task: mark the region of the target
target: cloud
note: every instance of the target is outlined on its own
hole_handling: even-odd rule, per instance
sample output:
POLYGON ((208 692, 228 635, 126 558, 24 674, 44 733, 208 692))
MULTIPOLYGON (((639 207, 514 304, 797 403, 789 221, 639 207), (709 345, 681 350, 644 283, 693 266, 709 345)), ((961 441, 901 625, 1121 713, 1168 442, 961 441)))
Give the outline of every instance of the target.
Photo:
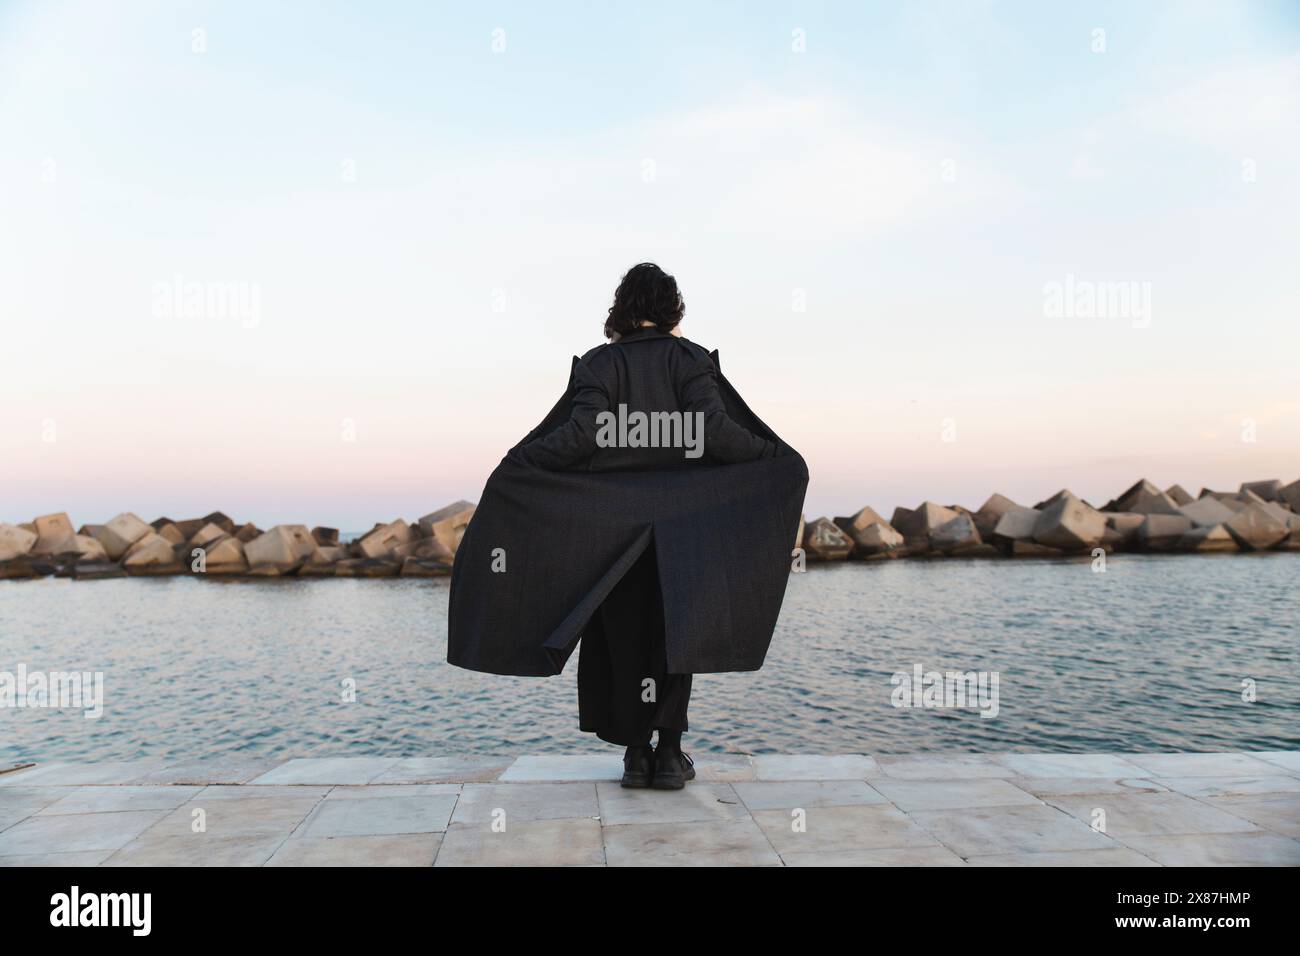
POLYGON ((1169 133, 1239 157, 1259 151, 1295 153, 1300 141, 1300 54, 1268 60, 1254 59, 1247 63, 1226 64, 1164 92, 1133 99, 1128 112, 1128 121, 1147 131, 1169 133))
POLYGON ((504 221, 530 223, 551 233, 595 223, 617 231, 728 234, 747 241, 816 239, 831 240, 851 234, 883 232, 904 219, 945 215, 974 203, 1007 200, 1016 187, 969 144, 884 127, 828 95, 790 96, 753 93, 742 97, 564 142, 520 142, 434 176, 426 184, 431 193, 459 204, 468 225, 504 221))

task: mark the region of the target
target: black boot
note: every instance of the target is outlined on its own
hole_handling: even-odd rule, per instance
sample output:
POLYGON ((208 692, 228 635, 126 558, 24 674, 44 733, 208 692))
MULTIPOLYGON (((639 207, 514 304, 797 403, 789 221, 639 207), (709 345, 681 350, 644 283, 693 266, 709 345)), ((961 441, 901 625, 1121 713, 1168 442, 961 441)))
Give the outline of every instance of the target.
POLYGON ((627 747, 624 757, 624 773, 621 780, 621 786, 625 788, 648 788, 651 784, 654 762, 654 752, 648 743, 643 745, 635 745, 627 747))
POLYGON ((693 766, 693 762, 689 756, 681 751, 679 747, 666 746, 661 743, 654 754, 654 773, 652 785, 655 789, 675 790, 684 788, 687 781, 694 779, 696 775, 693 766))

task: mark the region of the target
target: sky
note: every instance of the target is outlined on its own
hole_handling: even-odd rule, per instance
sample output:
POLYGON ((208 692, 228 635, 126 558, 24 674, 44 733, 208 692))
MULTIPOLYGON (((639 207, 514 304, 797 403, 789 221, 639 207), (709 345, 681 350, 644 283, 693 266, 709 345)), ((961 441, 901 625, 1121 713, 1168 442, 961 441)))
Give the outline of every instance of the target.
POLYGON ((182 519, 220 508, 239 520, 362 528, 476 497, 501 455, 541 419, 565 386, 570 358, 595 346, 618 278, 634 262, 653 260, 677 277, 687 304, 684 335, 720 352, 723 370, 758 414, 809 461, 808 517, 934 501, 976 508, 994 490, 1031 505, 1065 486, 1099 505, 1138 479, 1229 489, 1248 479, 1300 478, 1300 5, 1293 3, 557 3, 199 3, 0 2, 0 522, 67 510, 77 525, 126 511, 182 519))

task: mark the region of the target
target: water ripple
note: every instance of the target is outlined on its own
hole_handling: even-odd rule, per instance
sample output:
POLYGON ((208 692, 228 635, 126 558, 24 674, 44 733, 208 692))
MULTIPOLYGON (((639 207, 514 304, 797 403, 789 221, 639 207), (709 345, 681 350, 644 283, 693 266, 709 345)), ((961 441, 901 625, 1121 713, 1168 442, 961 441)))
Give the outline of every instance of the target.
MULTIPOLYGON (((697 676, 688 739, 693 749, 744 752, 1104 751, 1300 749, 1300 598, 1295 587, 1300 554, 1226 558, 1121 556, 1096 575, 1088 562, 911 562, 823 567, 793 577, 768 662, 759 673, 697 676), (974 710, 895 709, 889 676, 919 663, 926 670, 999 671, 999 715, 985 720, 974 710), (1242 701, 1244 680, 1254 681, 1256 702, 1242 701)), ((106 714, 98 721, 54 710, 0 710, 0 761, 234 755, 368 754, 410 756, 442 753, 565 752, 603 747, 576 729, 576 661, 556 679, 504 678, 462 671, 446 665, 446 580, 219 582, 180 579, 0 582, 0 669, 102 670, 106 681, 106 714), (356 700, 344 701, 344 679, 355 681, 356 700)))

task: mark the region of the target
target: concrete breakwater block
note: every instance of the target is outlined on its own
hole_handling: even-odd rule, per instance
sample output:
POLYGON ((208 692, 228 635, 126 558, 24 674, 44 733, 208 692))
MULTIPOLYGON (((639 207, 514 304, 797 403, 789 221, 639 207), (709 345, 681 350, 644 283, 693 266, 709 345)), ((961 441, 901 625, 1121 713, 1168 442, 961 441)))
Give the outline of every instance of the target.
POLYGON ((128 574, 138 575, 155 574, 171 574, 180 573, 182 566, 171 543, 156 532, 149 531, 139 539, 123 557, 121 564, 128 574))
POLYGON ((1227 529, 1238 542, 1244 550, 1267 550, 1279 544, 1289 536, 1289 530, 1286 523, 1262 507, 1252 506, 1245 507, 1224 524, 1227 529))
POLYGON ((994 529, 994 537, 1004 539, 1008 541, 1031 540, 1040 514, 1038 510, 1026 507, 1017 506, 1008 510, 1001 516, 994 529))
POLYGON ((38 538, 37 534, 15 525, 0 522, 0 562, 5 562, 30 553, 38 538))
POLYGON ((356 544, 359 557, 375 559, 389 554, 399 547, 412 541, 412 532, 410 526, 404 521, 399 519, 388 524, 376 528, 362 537, 356 544))
POLYGON ((70 543, 75 534, 71 521, 66 513, 56 513, 35 518, 33 524, 37 539, 29 553, 40 555, 50 555, 63 553, 70 550, 70 543))
POLYGON ((1102 507, 1101 511, 1118 511, 1145 514, 1176 514, 1177 502, 1151 482, 1145 479, 1141 479, 1119 496, 1102 507))
POLYGON ((1227 553, 1239 551, 1240 547, 1235 539, 1221 523, 1210 527, 1194 527, 1183 535, 1174 550, 1188 552, 1213 553, 1227 553))
POLYGON ((1023 508, 1018 503, 999 493, 993 493, 973 515, 976 528, 984 541, 992 538, 1002 517, 1011 511, 1023 508))
POLYGON ((121 513, 102 526, 98 526, 96 536, 111 560, 120 560, 130 548, 148 534, 154 533, 150 526, 133 513, 121 513))
POLYGON ((865 558, 892 552, 902 547, 906 540, 871 507, 864 507, 852 516, 835 518, 834 523, 852 541, 853 547, 849 557, 865 558))
POLYGON ((233 536, 225 535, 215 541, 209 543, 204 547, 206 568, 204 573, 221 575, 241 574, 247 572, 249 567, 243 542, 233 536))
POLYGON ((1089 550, 1098 546, 1102 541, 1106 528, 1106 520, 1104 515, 1073 495, 1066 493, 1042 512, 1035 523, 1033 538, 1036 543, 1068 552, 1089 550))
POLYGON ((276 525, 260 536, 244 545, 244 550, 250 570, 277 573, 286 573, 297 569, 311 554, 316 548, 315 542, 305 525, 276 525))
POLYGON ((437 539, 453 553, 458 549, 465 530, 475 510, 475 504, 461 500, 424 516, 419 519, 418 524, 423 537, 437 539))
POLYGON ((809 561, 818 561, 841 560, 848 557, 853 548, 853 541, 836 525, 826 517, 820 517, 805 525, 803 547, 809 561))
POLYGON ((926 501, 913 510, 901 507, 895 509, 890 523, 911 545, 915 543, 930 547, 930 536, 941 527, 959 516, 959 511, 926 501))
POLYGON ((1147 551, 1169 551, 1176 550, 1186 534, 1193 529, 1192 519, 1182 515, 1150 514, 1145 516, 1144 520, 1138 531, 1138 540, 1147 551))
POLYGON ((958 513, 955 517, 941 525, 929 535, 930 544, 933 549, 946 553, 968 550, 981 546, 983 542, 974 522, 970 515, 958 513))
POLYGON ((1179 512, 1191 520, 1194 526, 1199 528, 1212 527, 1231 521, 1236 512, 1215 497, 1206 496, 1184 505, 1179 506, 1179 512))

